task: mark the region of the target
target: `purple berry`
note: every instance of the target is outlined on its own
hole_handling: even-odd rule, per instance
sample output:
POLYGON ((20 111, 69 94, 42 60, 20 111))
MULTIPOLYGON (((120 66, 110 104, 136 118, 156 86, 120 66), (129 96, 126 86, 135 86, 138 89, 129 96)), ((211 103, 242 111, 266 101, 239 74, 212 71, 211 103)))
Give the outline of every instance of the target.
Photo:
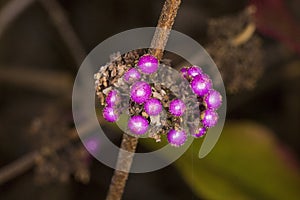
POLYGON ((187 135, 186 134, 183 130, 178 130, 172 129, 168 132, 167 137, 167 139, 169 143, 173 146, 174 146, 178 147, 183 145, 187 139, 187 135))
POLYGON ((203 72, 201 68, 197 66, 194 66, 190 67, 187 71, 188 75, 192 77, 194 77, 202 74, 203 72))
POLYGON ((161 102, 157 99, 156 98, 152 98, 152 99, 147 100, 144 106, 144 108, 147 114, 151 116, 155 116, 159 114, 162 110, 162 106, 161 102))
POLYGON ((206 134, 207 130, 205 127, 202 127, 198 129, 198 132, 193 134, 192 136, 196 138, 202 137, 206 134))
POLYGON ((117 105, 120 101, 120 97, 117 91, 115 90, 111 90, 108 94, 106 98, 106 103, 108 107, 112 107, 117 105))
POLYGON ((114 109, 115 108, 106 106, 103 110, 103 116, 105 120, 109 122, 113 122, 117 121, 118 117, 118 115, 114 109))
POLYGON ((131 68, 131 69, 127 71, 124 75, 124 79, 125 81, 130 83, 134 82, 138 80, 140 80, 141 76, 138 70, 134 68, 131 68))
POLYGON ((151 87, 148 83, 141 81, 134 83, 131 88, 130 95, 132 100, 137 103, 143 103, 150 98, 151 94, 152 94, 151 87))
POLYGON ((134 116, 129 119, 128 123, 128 127, 131 133, 137 135, 141 135, 146 133, 148 129, 149 124, 148 123, 147 119, 141 116, 137 115, 138 116, 134 116))
POLYGON ((159 63, 157 59, 154 56, 150 55, 146 55, 142 56, 139 60, 137 65, 142 72, 146 74, 151 74, 157 71, 158 67, 159 67, 159 63))
POLYGON ((172 115, 177 116, 177 117, 182 116, 186 109, 186 107, 183 101, 179 99, 175 99, 170 102, 169 110, 172 115))
POLYGON ((219 118, 217 113, 213 110, 206 110, 204 113, 202 121, 203 126, 209 128, 210 128, 216 125, 218 121, 218 117, 219 118))
POLYGON ((184 78, 187 78, 188 74, 188 72, 187 67, 186 69, 185 67, 181 69, 180 72, 184 78))
POLYGON ((218 91, 214 90, 210 90, 208 94, 204 97, 204 100, 206 104, 208 109, 216 110, 217 109, 221 106, 222 102, 222 97, 220 93, 218 91))
POLYGON ((208 93, 209 91, 212 87, 212 82, 208 77, 207 75, 199 75, 195 77, 194 78, 191 83, 191 87, 194 93, 198 95, 198 96, 202 96, 208 93))

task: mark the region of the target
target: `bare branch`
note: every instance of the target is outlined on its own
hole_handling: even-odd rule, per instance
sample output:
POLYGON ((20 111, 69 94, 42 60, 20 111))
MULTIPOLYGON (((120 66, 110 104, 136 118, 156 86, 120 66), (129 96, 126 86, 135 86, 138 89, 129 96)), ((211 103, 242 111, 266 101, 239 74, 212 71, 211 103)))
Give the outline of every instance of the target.
POLYGON ((121 149, 126 150, 126 152, 120 151, 118 157, 116 169, 124 169, 124 171, 119 170, 115 170, 114 175, 113 175, 109 189, 108 195, 106 199, 109 200, 117 200, 121 199, 123 193, 125 188, 126 182, 128 178, 129 173, 127 172, 130 170, 134 154, 135 151, 138 143, 138 138, 125 134, 123 134, 123 137, 121 145, 121 149))
POLYGON ((0 38, 4 32, 14 19, 16 19, 28 6, 32 4, 35 0, 21 0, 23 1, 17 0, 11 0, 1 9, 0 14, 0 38))
POLYGON ((54 25, 64 41, 77 65, 78 66, 74 66, 76 70, 81 64, 86 55, 86 53, 82 44, 80 40, 72 26, 69 21, 65 11, 63 7, 55 0, 38 0, 47 12, 53 24, 54 25))
POLYGON ((38 152, 32 152, 28 154, 5 166, 6 167, 1 168, 0 173, 0 185, 8 181, 9 180, 13 179, 18 176, 22 174, 28 170, 33 166, 38 155, 38 152))
POLYGON ((10 67, 4 66, 6 67, 0 66, 0 83, 10 84, 15 85, 20 87, 24 87, 39 91, 39 92, 46 93, 51 95, 70 96, 72 89, 72 78, 69 74, 61 72, 54 72, 46 70, 41 70, 33 69, 22 67, 23 68, 10 67))
POLYGON ((166 0, 164 5, 158 22, 156 31, 152 40, 151 45, 150 47, 154 49, 150 53, 155 56, 159 59, 162 59, 164 49, 166 45, 169 36, 170 30, 171 30, 175 20, 175 18, 181 2, 181 0, 166 0))

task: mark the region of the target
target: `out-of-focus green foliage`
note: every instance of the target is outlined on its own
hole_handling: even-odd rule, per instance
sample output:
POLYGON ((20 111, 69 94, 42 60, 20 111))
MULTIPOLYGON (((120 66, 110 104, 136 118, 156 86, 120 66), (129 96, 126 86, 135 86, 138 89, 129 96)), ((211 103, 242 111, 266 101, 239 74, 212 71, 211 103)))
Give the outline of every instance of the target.
MULTIPOLYGON (((203 159, 198 159, 198 153, 201 143, 201 139, 195 140, 193 144, 189 149, 175 164, 179 172, 196 194, 205 199, 270 199, 277 200, 287 199, 291 200, 300 198, 300 177, 291 157, 283 149, 270 131, 261 125, 249 122, 231 122, 226 124, 220 139, 211 153, 203 159)), ((156 149, 155 144, 146 140, 141 140, 143 144, 152 149, 156 149)))

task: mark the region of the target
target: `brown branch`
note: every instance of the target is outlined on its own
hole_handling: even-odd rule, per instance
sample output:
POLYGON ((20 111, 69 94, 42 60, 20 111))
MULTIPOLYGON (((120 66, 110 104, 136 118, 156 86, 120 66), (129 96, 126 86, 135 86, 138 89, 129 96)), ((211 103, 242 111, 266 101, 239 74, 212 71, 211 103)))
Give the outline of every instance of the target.
POLYGON ((74 66, 76 70, 81 64, 86 55, 86 53, 82 44, 80 40, 72 26, 69 21, 65 11, 63 7, 55 0, 39 0, 39 1, 44 8, 48 13, 49 16, 52 21, 53 25, 54 25, 64 41, 77 65, 78 66, 74 66))
POLYGON ((153 50, 150 53, 159 59, 159 60, 162 59, 164 49, 166 45, 170 31, 171 30, 174 23, 181 0, 166 0, 164 5, 157 25, 157 29, 156 30, 150 46, 153 50))
POLYGON ((31 169, 35 162, 36 157, 38 156, 38 152, 32 152, 28 154, 5 166, 0 170, 0 185, 22 174, 28 170, 31 169))
POLYGON ((0 66, 0 84, 6 84, 15 85, 22 88, 28 88, 40 92, 56 96, 62 96, 66 97, 71 96, 72 86, 72 78, 69 74, 61 72, 54 72, 47 70, 41 70, 31 69, 27 67, 18 68, 14 67, 6 66, 0 66))
POLYGON ((138 143, 138 138, 125 134, 123 134, 122 142, 121 145, 121 149, 122 149, 128 152, 120 151, 119 153, 117 162, 116 169, 112 178, 107 197, 106 199, 109 200, 117 200, 121 199, 126 183, 129 174, 128 171, 130 170, 134 154, 135 151, 138 143), (123 169, 123 172, 122 170, 118 169, 123 169))
POLYGON ((23 1, 17 0, 11 0, 1 9, 0 14, 0 38, 4 32, 7 28, 26 8, 32 4, 35 0, 21 0, 23 1))
MULTIPOLYGON (((119 153, 118 158, 116 169, 112 178, 107 197, 106 200, 120 200, 122 197, 132 162, 135 150, 138 143, 138 138, 130 136, 124 133, 121 145, 121 149, 119 153)), ((168 39, 169 34, 174 22, 181 0, 166 0, 161 13, 158 23, 157 28, 153 37, 150 48, 153 49, 149 52, 160 60, 163 56, 163 52, 168 39)))

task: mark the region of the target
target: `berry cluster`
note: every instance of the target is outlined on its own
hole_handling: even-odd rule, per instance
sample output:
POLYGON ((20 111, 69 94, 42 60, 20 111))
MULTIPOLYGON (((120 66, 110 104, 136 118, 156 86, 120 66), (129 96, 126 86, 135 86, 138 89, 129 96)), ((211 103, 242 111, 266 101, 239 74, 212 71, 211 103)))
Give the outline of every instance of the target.
POLYGON ((197 132, 192 135, 197 138, 202 137, 207 131, 207 129, 212 127, 216 125, 218 121, 218 115, 216 111, 222 104, 222 97, 219 92, 212 88, 212 81, 207 74, 205 74, 199 66, 193 66, 188 68, 183 68, 179 71, 182 73, 183 77, 187 79, 190 83, 192 90, 198 97, 199 103, 200 103, 199 107, 201 112, 201 117, 200 115, 202 125, 197 132))
MULTIPOLYGON (((167 103, 161 99, 157 98, 153 91, 156 91, 158 85, 144 81, 143 76, 150 76, 159 70, 159 62, 154 56, 146 54, 140 57, 135 67, 130 68, 126 71, 121 79, 128 86, 130 95, 129 103, 130 109, 135 111, 127 113, 130 115, 127 126, 127 130, 132 134, 137 136, 146 134, 152 121, 158 117, 164 115, 164 110, 166 110, 168 118, 174 118, 169 124, 165 123, 162 128, 167 132, 167 141, 173 146, 180 146, 184 144, 187 139, 187 132, 174 123, 183 119, 180 118, 186 113, 187 106, 183 100, 179 98, 175 98, 171 95, 166 94, 167 103)), ((222 102, 222 96, 216 90, 212 89, 212 82, 208 75, 203 72, 202 69, 196 66, 186 68, 182 68, 180 71, 183 76, 190 84, 193 93, 197 95, 199 102, 199 107, 201 112, 199 129, 190 134, 194 137, 201 137, 206 133, 208 128, 215 126, 218 120, 218 115, 216 111, 220 106, 222 102)), ((120 105, 122 101, 122 93, 115 89, 111 89, 106 95, 105 102, 105 106, 103 110, 103 115, 104 119, 110 122, 115 122, 118 120, 120 113, 120 105)), ((155 138, 159 141, 160 139, 155 138)))

